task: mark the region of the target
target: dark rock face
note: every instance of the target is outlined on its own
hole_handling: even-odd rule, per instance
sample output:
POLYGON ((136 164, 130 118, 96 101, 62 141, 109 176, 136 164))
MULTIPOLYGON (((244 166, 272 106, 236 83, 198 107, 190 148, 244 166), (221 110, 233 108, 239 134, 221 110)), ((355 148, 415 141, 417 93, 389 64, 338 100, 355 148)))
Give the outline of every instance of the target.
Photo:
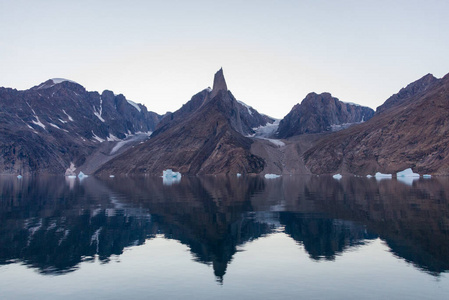
POLYGON ((329 131, 335 131, 346 128, 355 123, 363 122, 368 120, 374 115, 374 111, 370 108, 348 103, 344 103, 333 97, 328 93, 317 94, 315 93, 309 93, 301 103, 294 106, 290 112, 284 118, 280 123, 277 135, 280 138, 287 138, 296 135, 308 133, 319 133, 329 131))
POLYGON ((110 91, 104 91, 101 95, 96 92, 87 92, 80 84, 60 79, 54 79, 45 82, 28 90, 23 91, 7 88, 0 88, 0 173, 26 174, 33 173, 63 174, 72 163, 76 166, 83 164, 88 156, 105 141, 119 141, 138 132, 152 132, 162 116, 152 112, 148 112, 145 106, 127 101, 123 95, 116 96, 110 91))
POLYGON ((227 89, 227 85, 224 78, 223 70, 221 68, 215 75, 213 89, 206 89, 193 96, 190 101, 183 105, 180 109, 173 113, 167 113, 158 125, 152 136, 154 137, 167 130, 184 121, 195 113, 207 103, 217 96, 222 91, 227 95, 225 96, 231 98, 232 105, 230 108, 230 120, 233 125, 234 130, 244 135, 249 135, 254 133, 253 128, 264 126, 268 123, 272 123, 276 120, 265 115, 259 114, 256 110, 242 102, 236 100, 232 94, 227 89))
POLYGON ((228 90, 226 82, 224 76, 222 68, 215 74, 214 78, 213 87, 211 97, 212 98, 216 96, 220 90, 228 91, 226 90, 228 90))
POLYGON ((383 109, 371 119, 365 123, 351 127, 346 130, 336 133, 325 138, 305 153, 304 157, 307 167, 315 174, 349 173, 365 175, 377 172, 388 173, 395 173, 411 167, 414 172, 422 174, 449 174, 449 74, 442 79, 435 81, 432 76, 426 76, 425 79, 432 83, 425 88, 421 85, 412 84, 389 99, 383 109), (391 99, 401 99, 392 105, 391 99), (419 92, 409 92, 412 90, 419 90, 419 92))
MULTIPOLYGON (((264 167, 264 160, 250 153, 252 140, 244 136, 252 131, 250 122, 244 119, 245 113, 249 115, 248 108, 239 103, 228 90, 220 88, 217 92, 205 90, 196 95, 178 111, 165 117, 158 126, 150 140, 128 151, 101 168, 97 173, 101 175, 116 174, 148 174, 161 175, 163 170, 171 168, 176 171, 186 174, 260 173, 264 167)), ((266 121, 261 117, 264 123, 256 125, 265 125, 266 121)), ((219 87, 226 86, 222 82, 219 87)), ((255 110, 251 116, 255 117, 255 110)))
POLYGON ((425 76, 401 89, 398 93, 393 95, 389 98, 380 106, 376 109, 376 113, 380 113, 390 108, 404 103, 414 98, 413 97, 426 92, 427 90, 432 88, 439 80, 431 74, 424 75, 425 76))

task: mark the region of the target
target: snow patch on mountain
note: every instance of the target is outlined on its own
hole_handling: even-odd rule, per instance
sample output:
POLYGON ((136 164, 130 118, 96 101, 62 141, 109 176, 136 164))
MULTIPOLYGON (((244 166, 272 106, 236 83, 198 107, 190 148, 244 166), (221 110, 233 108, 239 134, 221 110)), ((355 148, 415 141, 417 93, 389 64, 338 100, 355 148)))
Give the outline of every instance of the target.
POLYGON ((64 110, 62 110, 64 114, 68 117, 69 121, 74 121, 72 117, 64 110))
POLYGON ((44 124, 40 121, 38 116, 36 115, 34 115, 34 119, 35 117, 37 121, 34 121, 33 119, 32 123, 41 127, 45 130, 46 128, 44 124))
POLYGON ((151 136, 152 132, 138 132, 134 135, 128 135, 125 140, 122 140, 117 143, 112 149, 110 153, 110 155, 114 154, 115 153, 121 148, 127 144, 132 142, 142 140, 142 142, 150 136, 151 136))
POLYGON ((252 115, 252 110, 251 112, 252 107, 241 101, 237 100, 237 102, 246 107, 248 111, 249 114, 252 115))
POLYGON ((92 138, 101 143, 105 141, 105 140, 100 137, 99 137, 92 131, 91 131, 93 136, 92 137, 92 138))
POLYGON ((138 104, 130 100, 127 100, 127 102, 135 108, 140 112, 141 112, 141 109, 138 105, 138 104))

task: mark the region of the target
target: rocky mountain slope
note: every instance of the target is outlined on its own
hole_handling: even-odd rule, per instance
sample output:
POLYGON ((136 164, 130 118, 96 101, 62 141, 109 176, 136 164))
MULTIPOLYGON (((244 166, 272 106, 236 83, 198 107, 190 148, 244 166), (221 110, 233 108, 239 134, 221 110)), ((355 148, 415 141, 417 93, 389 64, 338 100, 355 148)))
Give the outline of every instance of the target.
POLYGON ((363 122, 368 120, 374 115, 374 111, 370 108, 350 103, 341 102, 336 98, 332 97, 330 93, 321 93, 323 94, 310 93, 306 97, 300 104, 295 105, 292 109, 280 122, 277 134, 277 138, 286 138, 297 135, 308 133, 317 133, 341 130, 348 127, 353 124, 363 122))
POLYGON ((431 75, 427 75, 403 89, 397 94, 389 98, 384 105, 380 106, 375 116, 366 122, 328 136, 324 138, 304 154, 306 165, 312 173, 319 174, 346 173, 366 175, 377 172, 388 173, 394 173, 409 168, 420 174, 449 174, 449 74, 441 79, 436 79, 431 75))
POLYGON ((52 79, 28 90, 20 91, 8 88, 0 88, 0 173, 21 174, 35 173, 64 174, 67 169, 74 170, 85 163, 87 158, 97 150, 108 144, 110 148, 118 143, 131 145, 136 135, 147 136, 153 131, 162 117, 155 113, 147 111, 146 107, 128 100, 122 95, 115 95, 110 91, 105 91, 101 94, 87 91, 80 85, 72 81, 61 79, 52 79))
POLYGON ((178 111, 165 117, 158 126, 150 140, 129 150, 102 167, 97 173, 101 175, 116 174, 149 174, 160 175, 164 169, 170 168, 184 174, 254 173, 260 173, 264 167, 264 160, 250 152, 252 140, 244 135, 254 132, 251 126, 256 127, 266 125, 267 121, 266 117, 260 115, 254 110, 243 105, 237 101, 227 88, 222 69, 215 74, 213 89, 204 90, 196 95, 178 111))

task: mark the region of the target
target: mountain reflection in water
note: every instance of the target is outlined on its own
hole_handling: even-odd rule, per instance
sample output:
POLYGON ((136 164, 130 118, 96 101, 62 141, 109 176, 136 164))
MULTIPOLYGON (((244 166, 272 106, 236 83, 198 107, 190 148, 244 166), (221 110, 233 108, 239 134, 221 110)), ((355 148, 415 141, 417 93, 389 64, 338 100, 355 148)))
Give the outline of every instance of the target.
POLYGON ((330 177, 287 177, 271 180, 258 177, 183 177, 180 182, 165 186, 160 178, 111 178, 103 179, 87 178, 83 180, 57 177, 20 179, 4 176, 0 180, 0 265, 19 262, 44 274, 62 274, 75 271, 82 261, 98 259, 107 264, 112 255, 121 255, 126 247, 142 245, 145 241, 162 235, 167 239, 174 239, 188 246, 195 260, 212 266, 217 280, 222 281, 227 268, 238 248, 248 242, 282 230, 302 246, 312 260, 331 260, 349 250, 379 238, 385 241, 394 255, 411 263, 417 268, 435 276, 449 270, 449 179, 443 178, 417 180, 410 186, 394 179, 378 181, 365 178, 344 178, 338 181, 330 177))

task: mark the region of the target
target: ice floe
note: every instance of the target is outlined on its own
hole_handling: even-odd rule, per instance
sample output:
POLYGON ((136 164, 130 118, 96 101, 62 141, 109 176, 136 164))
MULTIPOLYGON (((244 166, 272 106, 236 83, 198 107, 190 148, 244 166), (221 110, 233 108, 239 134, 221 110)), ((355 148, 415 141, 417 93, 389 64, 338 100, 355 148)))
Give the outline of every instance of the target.
POLYGON ((267 179, 272 179, 281 177, 281 175, 275 174, 265 174, 264 178, 265 177, 267 179))
POLYGON ((419 179, 420 175, 418 173, 414 173, 411 168, 407 168, 409 169, 406 169, 397 173, 396 176, 397 176, 397 180, 407 185, 411 186, 413 185, 413 181, 419 179))
POLYGON ((392 178, 392 174, 385 174, 378 172, 377 172, 374 177, 377 179, 383 179, 392 178))
POLYGON ((409 169, 406 169, 397 173, 397 178, 402 177, 419 177, 421 176, 417 173, 414 173, 411 168, 407 168, 409 169))
POLYGON ((332 176, 334 177, 333 178, 338 180, 342 178, 342 175, 340 174, 336 174, 332 176))
POLYGON ((81 171, 80 171, 78 175, 79 180, 80 179, 83 179, 89 176, 85 174, 81 171))
POLYGON ((179 183, 181 180, 182 175, 181 174, 180 172, 176 172, 171 169, 168 169, 163 171, 163 177, 162 175, 164 185, 171 185, 175 183, 179 183))

